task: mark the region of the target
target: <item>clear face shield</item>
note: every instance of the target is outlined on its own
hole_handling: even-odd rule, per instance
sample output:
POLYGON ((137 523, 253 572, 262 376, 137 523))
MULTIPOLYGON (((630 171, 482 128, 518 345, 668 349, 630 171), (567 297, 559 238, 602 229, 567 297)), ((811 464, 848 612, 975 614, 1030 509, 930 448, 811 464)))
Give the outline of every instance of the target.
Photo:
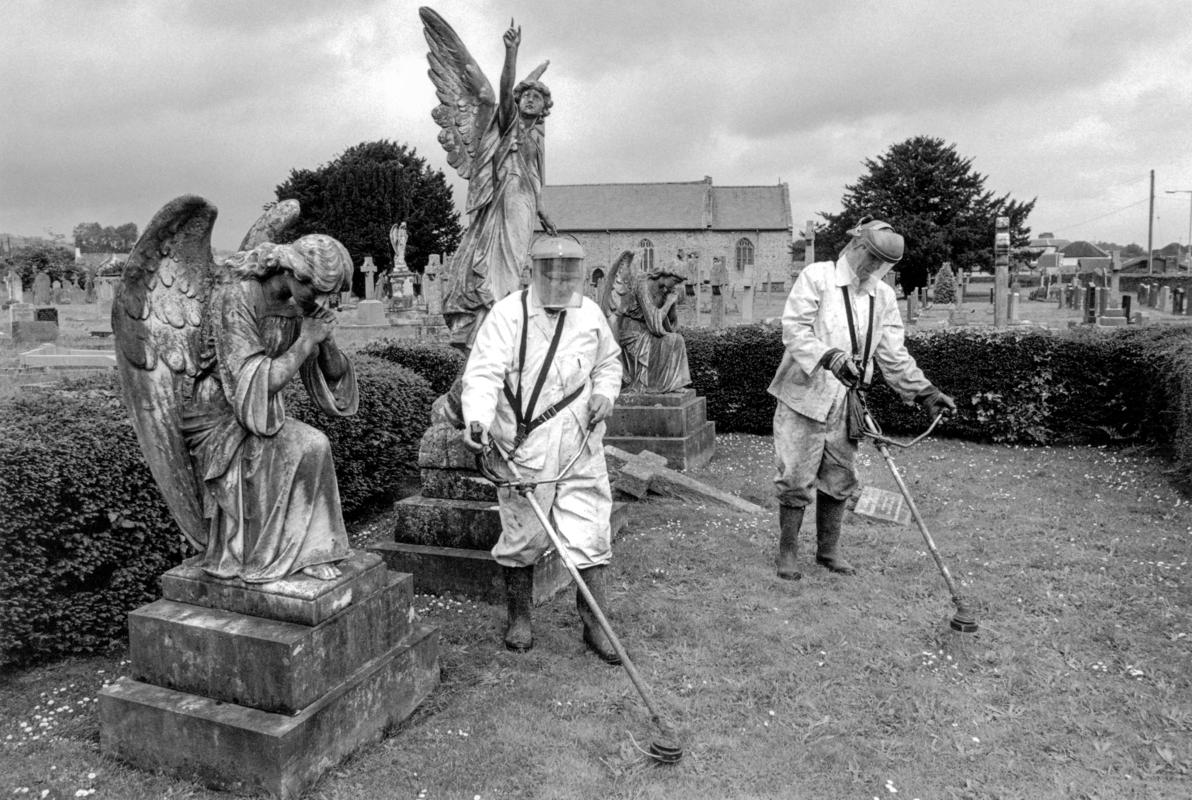
POLYGON ((575 308, 582 304, 585 273, 583 264, 584 252, 576 241, 562 237, 545 237, 534 242, 530 254, 532 265, 531 283, 535 297, 542 307, 550 309, 575 308))
POLYGON ((579 259, 565 258, 553 258, 551 259, 537 259, 533 262, 532 281, 535 296, 543 307, 555 309, 579 307, 582 303, 584 276, 583 262, 579 259))

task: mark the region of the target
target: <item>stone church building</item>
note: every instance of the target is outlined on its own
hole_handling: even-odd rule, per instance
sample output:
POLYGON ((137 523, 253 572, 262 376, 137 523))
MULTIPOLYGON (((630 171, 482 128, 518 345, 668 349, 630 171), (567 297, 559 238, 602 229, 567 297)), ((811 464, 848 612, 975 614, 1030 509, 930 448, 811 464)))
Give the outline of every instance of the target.
MULTIPOLYGON (((723 258, 730 284, 736 289, 746 285, 761 287, 769 280, 774 290, 783 291, 790 285, 793 230, 788 186, 783 183, 765 186, 715 186, 709 176, 698 182, 552 185, 544 186, 542 204, 561 234, 574 234, 586 252, 586 266, 596 282, 625 249, 636 252, 635 267, 644 270, 656 264, 674 264, 679 248, 686 254, 698 253, 699 272, 706 283, 715 258, 723 258)), ((693 281, 695 262, 686 261, 693 281)))

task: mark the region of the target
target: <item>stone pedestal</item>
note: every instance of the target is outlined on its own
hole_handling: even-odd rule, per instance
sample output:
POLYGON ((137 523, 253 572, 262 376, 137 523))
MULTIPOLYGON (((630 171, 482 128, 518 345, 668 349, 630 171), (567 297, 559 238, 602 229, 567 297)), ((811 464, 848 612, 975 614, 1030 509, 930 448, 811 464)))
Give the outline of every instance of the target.
POLYGON ((141 768, 163 771, 225 790, 294 799, 337 762, 410 715, 439 682, 437 629, 418 623, 412 608, 413 576, 388 571, 379 555, 357 551, 340 566, 344 576, 330 582, 302 576, 264 585, 211 578, 190 564, 175 568, 162 577, 163 598, 129 614, 131 674, 102 690, 100 696, 101 750, 141 768))
MULTIPOLYGON (((453 592, 489 602, 504 602, 504 583, 500 567, 489 552, 500 536, 501 528, 496 488, 475 470, 475 456, 462 445, 459 431, 446 424, 432 425, 424 435, 419 447, 420 493, 397 502, 393 541, 375 544, 369 549, 383 557, 390 568, 415 574, 415 591, 433 593, 453 592)), ((557 553, 552 548, 535 565, 533 600, 536 605, 545 602, 570 584, 570 576, 557 553)), ((614 539, 628 520, 627 504, 618 502, 613 505, 611 526, 614 539)))
POLYGON ((666 458, 668 467, 679 470, 701 467, 713 457, 715 448, 715 423, 706 419, 706 399, 697 395, 692 388, 664 394, 642 393, 622 394, 618 399, 605 436, 605 443, 633 453, 649 450, 666 458))

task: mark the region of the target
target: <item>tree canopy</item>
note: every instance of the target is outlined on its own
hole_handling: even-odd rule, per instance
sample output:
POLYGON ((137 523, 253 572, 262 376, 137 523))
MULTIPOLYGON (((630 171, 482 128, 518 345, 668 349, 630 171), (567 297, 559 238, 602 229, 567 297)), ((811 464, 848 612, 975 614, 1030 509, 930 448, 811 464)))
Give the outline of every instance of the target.
POLYGON ((138 237, 138 226, 131 222, 118 226, 102 226, 97 222, 77 224, 73 230, 74 245, 83 253, 130 253, 138 237))
POLYGON ((11 268, 15 269, 26 286, 30 286, 36 272, 46 272, 51 280, 60 280, 64 282, 76 280, 83 270, 75 264, 73 252, 68 248, 45 241, 39 241, 20 247, 14 248, 11 254, 0 257, 0 273, 5 273, 11 268))
POLYGON ((344 243, 358 267, 370 255, 380 272, 392 266, 393 254, 388 234, 394 223, 407 222, 406 264, 414 271, 423 270, 431 254, 453 252, 460 239, 461 227, 443 171, 429 168, 425 159, 405 145, 383 140, 358 144, 317 169, 292 169, 289 178, 276 188, 277 200, 296 199, 301 203, 301 215, 292 238, 311 233, 325 233, 344 243))
POLYGON ((1010 198, 1009 194, 999 196, 985 187, 986 177, 973 169, 971 160, 958 155, 955 145, 938 138, 918 136, 891 146, 884 154, 864 162, 867 171, 853 184, 847 185, 841 202, 843 210, 836 214, 820 212, 826 222, 816 228, 816 256, 833 259, 849 240, 846 231, 866 215, 887 221, 906 238, 906 252, 899 268, 921 268, 932 274, 946 261, 966 270, 992 269, 995 216, 1009 215, 1012 247, 1028 245, 1030 230, 1025 223, 1036 201, 1022 202, 1010 198))

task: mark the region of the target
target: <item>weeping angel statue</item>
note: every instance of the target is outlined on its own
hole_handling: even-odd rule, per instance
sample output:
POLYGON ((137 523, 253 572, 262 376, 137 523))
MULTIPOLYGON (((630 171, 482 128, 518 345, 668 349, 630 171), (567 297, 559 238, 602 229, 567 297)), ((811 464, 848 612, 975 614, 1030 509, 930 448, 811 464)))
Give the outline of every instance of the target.
POLYGON ((112 320, 121 385, 143 453, 184 537, 201 552, 197 564, 211 576, 260 584, 300 574, 328 581, 341 575, 335 564, 350 554, 329 442, 325 434, 286 415, 282 390, 297 375, 315 404, 332 416, 354 415, 359 400, 353 367, 334 342, 328 298, 349 285, 353 265, 344 246, 329 236, 313 234, 283 245, 271 242, 296 221, 299 210, 295 200, 269 207, 241 244, 241 250, 222 265, 214 262, 209 241, 217 210, 203 198, 183 195, 157 212, 129 257, 113 302, 112 320))
POLYGON ((544 120, 553 104, 550 91, 539 79, 550 62, 545 62, 514 86, 516 59, 521 39, 520 28, 512 25, 504 33, 505 56, 498 96, 453 28, 429 7, 419 10, 429 48, 430 75, 440 103, 431 114, 441 129, 438 137, 447 154, 448 163, 468 182, 467 205, 468 225, 448 270, 448 282, 442 310, 454 345, 469 350, 480 323, 492 304, 519 288, 523 268, 527 267, 531 236, 537 218, 550 236, 558 233, 540 204, 544 177, 544 120))

